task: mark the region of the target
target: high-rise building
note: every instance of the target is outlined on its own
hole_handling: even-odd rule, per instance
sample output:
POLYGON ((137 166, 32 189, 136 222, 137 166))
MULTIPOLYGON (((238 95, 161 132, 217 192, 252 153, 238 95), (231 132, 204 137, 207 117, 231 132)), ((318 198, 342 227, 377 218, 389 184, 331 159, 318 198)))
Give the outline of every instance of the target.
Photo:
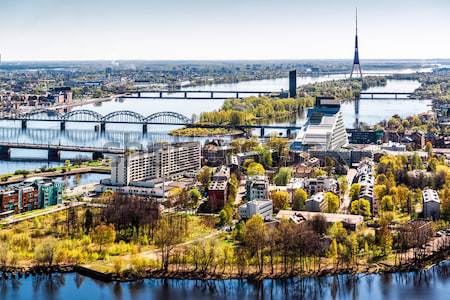
POLYGON ((342 112, 341 111, 340 101, 329 97, 318 97, 316 100, 316 106, 308 110, 307 116, 308 120, 299 132, 296 138, 289 148, 293 152, 299 152, 311 150, 323 150, 330 151, 337 150, 348 143, 348 137, 346 131, 342 112))
POLYGON ((289 97, 294 98, 297 96, 297 83, 296 81, 297 77, 296 70, 291 70, 289 73, 289 97))
POLYGON ((201 166, 201 150, 200 143, 196 142, 189 142, 185 143, 165 144, 158 144, 148 149, 148 152, 131 152, 124 155, 118 155, 113 158, 111 176, 111 184, 121 186, 128 185, 132 182, 151 180, 161 178, 168 179, 181 176, 186 172, 197 171, 201 166))

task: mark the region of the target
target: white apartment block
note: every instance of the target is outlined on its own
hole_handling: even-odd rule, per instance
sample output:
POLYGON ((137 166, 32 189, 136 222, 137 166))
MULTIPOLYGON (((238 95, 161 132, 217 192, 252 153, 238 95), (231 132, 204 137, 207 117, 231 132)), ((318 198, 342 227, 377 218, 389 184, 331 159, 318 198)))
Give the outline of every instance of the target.
POLYGON ((201 148, 199 143, 195 142, 190 142, 186 143, 166 144, 155 145, 147 152, 131 152, 124 155, 118 155, 113 158, 111 174, 111 184, 121 186, 128 185, 132 182, 149 180, 161 178, 172 179, 181 176, 185 173, 198 170, 201 166, 201 148))
POLYGON ((430 218, 436 220, 440 218, 440 200, 438 194, 435 190, 430 189, 426 189, 422 191, 423 201, 423 214, 424 218, 430 218))
POLYGON ((259 215, 265 220, 270 220, 272 216, 273 212, 273 207, 272 200, 253 200, 239 206, 239 212, 241 219, 248 219, 255 215, 259 215))

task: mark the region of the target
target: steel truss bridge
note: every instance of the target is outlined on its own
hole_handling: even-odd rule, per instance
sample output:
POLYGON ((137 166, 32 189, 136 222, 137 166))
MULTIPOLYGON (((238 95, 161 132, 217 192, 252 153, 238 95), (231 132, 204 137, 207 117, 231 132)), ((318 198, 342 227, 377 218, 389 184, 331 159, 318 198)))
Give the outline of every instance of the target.
POLYGON ((247 129, 260 129, 262 137, 266 129, 277 129, 286 130, 289 136, 291 131, 301 129, 301 125, 288 125, 242 124, 216 124, 194 123, 193 120, 179 113, 167 111, 154 113, 148 116, 144 116, 136 112, 127 110, 115 111, 103 116, 95 111, 83 109, 73 111, 63 114, 51 109, 37 109, 24 114, 8 114, 4 113, 0 114, 0 121, 20 121, 23 129, 27 129, 27 122, 59 122, 61 131, 66 129, 66 123, 70 122, 79 123, 96 123, 101 126, 96 126, 96 130, 100 129, 101 133, 106 131, 106 124, 139 124, 143 126, 143 132, 147 134, 147 129, 148 125, 174 125, 201 128, 220 128, 244 130, 247 129))

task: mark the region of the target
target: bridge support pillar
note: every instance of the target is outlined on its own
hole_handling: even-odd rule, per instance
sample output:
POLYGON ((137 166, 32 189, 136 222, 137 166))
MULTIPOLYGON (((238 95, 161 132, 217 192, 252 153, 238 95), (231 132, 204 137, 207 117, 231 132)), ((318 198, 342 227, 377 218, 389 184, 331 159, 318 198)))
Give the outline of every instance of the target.
POLYGON ((52 149, 49 149, 48 152, 48 160, 51 161, 60 161, 60 151, 52 149))
POLYGON ((187 96, 187 92, 184 92, 184 97, 186 100, 187 96))
POLYGON ((265 130, 262 126, 260 129, 260 137, 263 138, 265 134, 265 130))
POLYGON ((395 99, 399 98, 398 97, 398 94, 396 92, 395 94, 395 99))
POLYGON ((11 152, 9 147, 0 147, 0 159, 3 160, 9 160, 10 158, 10 152, 11 152))
POLYGON ((93 160, 99 160, 104 158, 104 154, 101 152, 93 152, 92 157, 93 160))
POLYGON ((210 95, 211 98, 214 98, 214 92, 211 92, 210 95))
POLYGON ((163 92, 162 91, 159 93, 159 97, 162 98, 163 96, 163 92))
POLYGON ((60 130, 63 131, 66 129, 66 124, 64 121, 60 123, 60 130))
POLYGON ((27 121, 26 120, 22 120, 21 123, 21 127, 22 129, 26 129, 27 127, 27 121))
POLYGON ((137 95, 140 99, 141 95, 141 92, 137 92, 137 95))
POLYGON ((237 91, 236 95, 236 99, 239 99, 239 93, 237 91))
POLYGON ((106 128, 106 123, 102 122, 100 125, 100 130, 101 132, 105 132, 106 128))
POLYGON ((291 135, 291 130, 289 127, 286 132, 288 139, 291 135))
POLYGON ((355 97, 354 109, 355 115, 358 115, 359 113, 360 99, 359 97, 355 97))
POLYGON ((147 134, 148 129, 148 125, 147 124, 143 124, 143 134, 147 134))
POLYGON ((371 99, 374 99, 374 94, 372 92, 371 96, 371 99))

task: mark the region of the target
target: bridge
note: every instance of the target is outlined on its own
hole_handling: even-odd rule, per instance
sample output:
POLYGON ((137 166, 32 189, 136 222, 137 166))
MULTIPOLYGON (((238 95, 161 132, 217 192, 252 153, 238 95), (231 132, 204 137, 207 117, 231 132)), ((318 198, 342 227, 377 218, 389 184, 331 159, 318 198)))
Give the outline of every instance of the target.
POLYGON ((199 100, 221 100, 233 98, 240 98, 244 95, 251 96, 249 95, 262 96, 279 97, 283 95, 283 92, 261 91, 232 91, 210 90, 136 90, 134 91, 129 91, 126 95, 122 95, 121 98, 136 99, 176 99, 199 100))
POLYGON ((408 99, 413 93, 411 92, 375 92, 363 91, 359 93, 360 99, 369 99, 384 100, 388 100, 393 98, 387 98, 387 96, 392 96, 395 98, 393 99, 398 99, 398 96, 407 96, 408 99), (385 96, 383 97, 376 97, 376 98, 373 96, 385 96), (370 96, 368 97, 363 97, 365 96, 370 96))
POLYGON ((63 114, 53 110, 48 109, 37 109, 24 114, 8 114, 4 113, 0 114, 0 121, 20 121, 22 129, 27 129, 27 122, 60 122, 60 130, 64 131, 66 127, 66 123, 74 122, 75 123, 98 123, 95 128, 97 131, 106 132, 106 124, 137 124, 142 125, 143 133, 146 134, 148 130, 148 125, 173 125, 200 128, 219 128, 245 130, 246 129, 259 129, 263 137, 266 129, 279 129, 286 130, 288 137, 292 130, 297 130, 302 128, 302 126, 296 125, 277 125, 255 124, 220 124, 196 123, 191 119, 179 113, 167 111, 154 113, 148 116, 144 116, 136 112, 127 110, 117 111, 112 112, 104 116, 95 111, 83 109, 73 111, 63 114))
POLYGON ((93 160, 104 158, 104 154, 124 154, 125 150, 124 149, 109 147, 92 147, 86 146, 83 147, 77 146, 64 145, 46 144, 22 143, 4 142, 0 142, 0 160, 6 160, 10 159, 10 152, 12 148, 17 149, 25 149, 44 150, 48 150, 48 161, 60 161, 60 151, 85 152, 89 152, 93 154, 93 160))

